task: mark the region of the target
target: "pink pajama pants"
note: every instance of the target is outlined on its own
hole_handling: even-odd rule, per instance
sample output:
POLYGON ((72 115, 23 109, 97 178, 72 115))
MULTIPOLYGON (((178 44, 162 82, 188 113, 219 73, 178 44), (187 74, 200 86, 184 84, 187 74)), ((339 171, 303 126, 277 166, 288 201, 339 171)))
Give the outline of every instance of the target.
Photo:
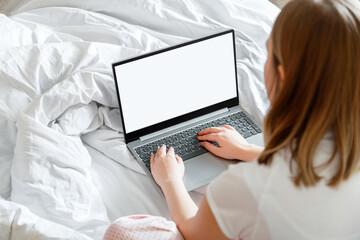
POLYGON ((157 240, 183 240, 182 236, 178 230, 175 223, 171 221, 169 221, 162 217, 145 215, 134 215, 120 218, 112 223, 106 232, 104 236, 104 240, 138 240, 142 239, 157 240))

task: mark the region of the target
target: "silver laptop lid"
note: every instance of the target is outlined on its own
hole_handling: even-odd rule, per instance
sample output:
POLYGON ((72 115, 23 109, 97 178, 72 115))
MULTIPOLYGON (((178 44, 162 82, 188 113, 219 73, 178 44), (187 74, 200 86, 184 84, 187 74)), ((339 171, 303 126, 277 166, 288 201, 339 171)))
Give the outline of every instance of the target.
POLYGON ((135 140, 142 136, 162 129, 225 107, 230 107, 238 104, 236 64, 234 37, 234 31, 230 30, 154 52, 113 64, 113 70, 126 142, 135 140))

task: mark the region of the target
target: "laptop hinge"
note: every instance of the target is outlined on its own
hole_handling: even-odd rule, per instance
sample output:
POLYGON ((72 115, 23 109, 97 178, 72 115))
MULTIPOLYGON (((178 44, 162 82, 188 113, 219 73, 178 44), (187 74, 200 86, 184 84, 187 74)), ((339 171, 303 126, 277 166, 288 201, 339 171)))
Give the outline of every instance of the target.
POLYGON ((141 137, 140 138, 141 141, 143 141, 156 137, 165 133, 168 132, 181 128, 190 124, 198 122, 206 119, 212 117, 228 112, 229 110, 228 108, 224 108, 219 110, 218 110, 202 116, 195 118, 179 124, 163 129, 150 134, 145 135, 141 137))

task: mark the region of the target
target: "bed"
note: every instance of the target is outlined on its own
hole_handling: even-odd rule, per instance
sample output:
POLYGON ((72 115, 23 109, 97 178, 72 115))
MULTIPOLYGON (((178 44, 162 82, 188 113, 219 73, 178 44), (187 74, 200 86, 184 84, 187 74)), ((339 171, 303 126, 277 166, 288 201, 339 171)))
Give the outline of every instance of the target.
MULTIPOLYGON (((232 28, 236 31, 236 47, 239 87, 239 102, 260 124, 269 106, 263 79, 263 68, 266 58, 266 42, 279 9, 266 0, 127 0, 81 1, 59 0, 54 1, 36 0, 13 0, 1 2, 0 27, 2 34, 0 43, 0 239, 102 239, 104 232, 111 222, 122 216, 133 214, 150 214, 170 218, 165 199, 154 187, 126 148, 123 137, 122 128, 111 68, 111 63, 141 54, 232 28)), ((190 193, 197 204, 206 190, 205 186, 190 193)))

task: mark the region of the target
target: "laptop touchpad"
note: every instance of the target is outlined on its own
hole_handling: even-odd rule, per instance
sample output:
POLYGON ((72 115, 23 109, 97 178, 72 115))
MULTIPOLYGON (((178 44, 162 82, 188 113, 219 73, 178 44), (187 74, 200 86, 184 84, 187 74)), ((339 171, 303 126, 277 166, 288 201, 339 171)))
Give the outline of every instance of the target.
POLYGON ((185 185, 193 185, 199 187, 208 183, 222 172, 226 170, 227 166, 222 159, 220 159, 212 154, 206 153, 189 160, 185 161, 185 174, 184 179, 185 185))

